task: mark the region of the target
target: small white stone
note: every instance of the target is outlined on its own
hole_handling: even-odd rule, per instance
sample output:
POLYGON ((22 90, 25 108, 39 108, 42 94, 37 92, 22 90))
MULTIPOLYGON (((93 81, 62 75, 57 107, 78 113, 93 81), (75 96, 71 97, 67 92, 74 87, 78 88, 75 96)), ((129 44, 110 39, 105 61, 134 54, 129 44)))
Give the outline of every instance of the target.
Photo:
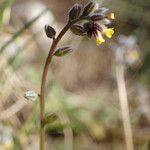
POLYGON ((24 96, 27 100, 31 100, 34 101, 38 98, 38 94, 34 91, 32 90, 28 90, 30 91, 26 91, 24 95, 24 96))

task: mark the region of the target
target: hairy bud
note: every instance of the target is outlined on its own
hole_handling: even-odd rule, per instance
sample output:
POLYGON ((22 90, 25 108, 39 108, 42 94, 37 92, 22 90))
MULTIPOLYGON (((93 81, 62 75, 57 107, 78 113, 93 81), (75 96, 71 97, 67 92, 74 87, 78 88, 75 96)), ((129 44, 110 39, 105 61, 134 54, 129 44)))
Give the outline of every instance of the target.
POLYGON ((104 14, 108 13, 109 9, 107 8, 101 7, 103 8, 100 8, 94 11, 94 13, 97 13, 104 14))
POLYGON ((80 36, 86 35, 85 34, 84 28, 80 25, 76 24, 74 25, 70 28, 73 33, 80 36))
POLYGON ((97 9, 98 5, 99 4, 93 1, 90 2, 86 5, 85 5, 82 15, 85 16, 89 15, 91 13, 96 9, 97 9))
POLYGON ((45 32, 48 38, 54 38, 56 34, 56 33, 55 29, 48 25, 45 25, 45 32))
POLYGON ((63 56, 72 51, 72 48, 69 46, 65 46, 60 48, 59 48, 55 51, 54 55, 59 57, 63 56))
POLYGON ((81 5, 77 3, 77 4, 74 5, 71 9, 69 13, 69 20, 73 20, 77 19, 80 15, 82 7, 81 5))
POLYGON ((100 19, 100 23, 108 26, 109 25, 111 25, 111 21, 109 19, 105 18, 101 20, 100 19))
POLYGON ((95 14, 94 14, 90 16, 90 19, 93 21, 99 21, 105 18, 106 18, 106 16, 101 14, 97 14, 99 13, 95 14))
POLYGON ((57 120, 57 118, 58 118, 56 114, 46 114, 44 119, 43 124, 46 125, 53 122, 57 120))

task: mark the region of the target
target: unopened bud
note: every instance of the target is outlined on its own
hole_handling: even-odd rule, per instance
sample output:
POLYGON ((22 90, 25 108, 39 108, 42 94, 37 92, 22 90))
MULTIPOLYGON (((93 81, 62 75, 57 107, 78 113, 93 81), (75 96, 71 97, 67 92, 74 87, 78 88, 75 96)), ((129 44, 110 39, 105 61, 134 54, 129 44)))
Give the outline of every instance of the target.
POLYGON ((80 36, 86 35, 85 34, 84 28, 80 25, 76 24, 74 25, 70 28, 73 33, 80 36))
POLYGON ((101 20, 100 21, 99 23, 106 25, 110 25, 111 23, 112 22, 108 19, 105 18, 101 20))
POLYGON ((105 15, 99 14, 94 14, 89 18, 93 21, 99 21, 107 17, 103 16, 105 15))
POLYGON ((54 55, 60 57, 65 55, 72 51, 72 48, 69 46, 65 46, 60 48, 59 48, 55 51, 54 55))
POLYGON ((69 20, 73 20, 77 19, 80 15, 82 7, 80 4, 75 4, 71 9, 69 13, 69 20))
POLYGON ((53 122, 57 120, 57 118, 58 118, 56 114, 46 114, 43 122, 43 125, 46 125, 53 122))
POLYGON ((85 6, 82 14, 83 16, 87 16, 88 15, 94 11, 98 8, 98 3, 97 3, 93 1, 90 2, 85 6))
POLYGON ((45 32, 47 36, 47 37, 52 38, 54 38, 56 34, 56 33, 55 29, 48 25, 45 25, 45 32))
POLYGON ((104 14, 108 13, 109 9, 104 7, 103 7, 101 8, 100 8, 94 11, 94 13, 99 13, 104 14))

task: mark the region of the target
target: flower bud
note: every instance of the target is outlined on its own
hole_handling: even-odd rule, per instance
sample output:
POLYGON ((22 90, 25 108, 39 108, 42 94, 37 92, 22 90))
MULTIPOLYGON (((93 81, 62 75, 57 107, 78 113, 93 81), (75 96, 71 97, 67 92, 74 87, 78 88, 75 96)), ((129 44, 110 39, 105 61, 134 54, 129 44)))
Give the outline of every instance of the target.
POLYGON ((59 48, 55 51, 54 55, 59 57, 63 56, 72 51, 72 48, 69 46, 65 46, 60 48, 59 48))
POLYGON ((82 7, 80 4, 75 4, 71 9, 69 13, 69 20, 73 20, 77 19, 80 15, 82 7))
POLYGON ((73 33, 80 36, 83 36, 85 33, 84 28, 80 25, 76 24, 74 25, 70 28, 73 33))
POLYGON ((93 21, 99 21, 107 17, 104 16, 106 15, 98 14, 94 14, 89 18, 93 21))
POLYGON ((109 24, 110 26, 111 22, 109 19, 103 18, 105 19, 100 20, 99 23, 103 24, 108 26, 109 24))
POLYGON ((94 11, 94 13, 99 13, 104 14, 108 13, 109 9, 104 7, 103 7, 101 8, 100 8, 94 11))
POLYGON ((99 4, 93 1, 92 1, 88 3, 84 8, 82 15, 85 16, 89 15, 91 13, 96 9, 97 9, 98 5, 99 4))
POLYGON ((57 118, 58 118, 56 114, 46 114, 44 119, 44 123, 43 121, 44 125, 46 125, 53 122, 57 120, 57 118))
POLYGON ((56 33, 55 29, 48 25, 45 25, 45 32, 48 38, 54 38, 56 34, 56 33))

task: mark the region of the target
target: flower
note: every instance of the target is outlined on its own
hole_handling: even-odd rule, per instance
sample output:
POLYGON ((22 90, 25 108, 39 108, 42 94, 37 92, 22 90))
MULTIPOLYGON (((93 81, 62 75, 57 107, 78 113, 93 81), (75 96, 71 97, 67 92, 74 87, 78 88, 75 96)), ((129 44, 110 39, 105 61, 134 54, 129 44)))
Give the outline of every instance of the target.
POLYGON ((104 34, 109 38, 111 38, 114 33, 114 28, 108 28, 104 30, 103 33, 104 34))
POLYGON ((90 2, 86 4, 83 8, 82 12, 79 16, 79 20, 83 18, 87 22, 82 22, 78 24, 74 25, 70 28, 73 33, 80 36, 88 36, 90 38, 95 37, 96 41, 96 45, 99 45, 105 42, 105 38, 104 40, 103 35, 106 35, 106 37, 111 38, 113 36, 114 32, 114 28, 108 28, 108 27, 113 19, 115 19, 115 17, 114 13, 110 13, 109 10, 110 9, 104 8, 105 7, 99 8, 98 2, 97 4, 95 1, 90 1, 90 2))
POLYGON ((114 13, 110 13, 108 16, 108 19, 110 19, 114 20, 115 18, 115 17, 114 13))
POLYGON ((104 41, 105 43, 105 39, 101 36, 102 37, 98 37, 96 40, 96 45, 99 45, 103 43, 104 41))
POLYGON ((87 34, 87 35, 90 39, 93 35, 96 39, 96 45, 99 45, 103 43, 104 42, 105 42, 104 38, 102 36, 102 27, 97 23, 93 22, 89 22, 84 24, 84 29, 87 34))
POLYGON ((85 32, 90 39, 93 35, 96 39, 96 45, 99 45, 105 42, 105 40, 102 35, 104 34, 105 35, 109 38, 111 38, 114 33, 114 28, 107 28, 106 26, 98 24, 99 23, 93 22, 88 22, 83 25, 85 32))
POLYGON ((98 23, 92 22, 88 22, 83 25, 84 29, 87 34, 87 35, 90 39, 92 36, 96 37, 98 33, 99 30, 101 33, 102 29, 101 27, 98 23))
POLYGON ((101 32, 99 31, 97 31, 96 40, 96 45, 99 45, 105 42, 105 40, 102 36, 101 32))

